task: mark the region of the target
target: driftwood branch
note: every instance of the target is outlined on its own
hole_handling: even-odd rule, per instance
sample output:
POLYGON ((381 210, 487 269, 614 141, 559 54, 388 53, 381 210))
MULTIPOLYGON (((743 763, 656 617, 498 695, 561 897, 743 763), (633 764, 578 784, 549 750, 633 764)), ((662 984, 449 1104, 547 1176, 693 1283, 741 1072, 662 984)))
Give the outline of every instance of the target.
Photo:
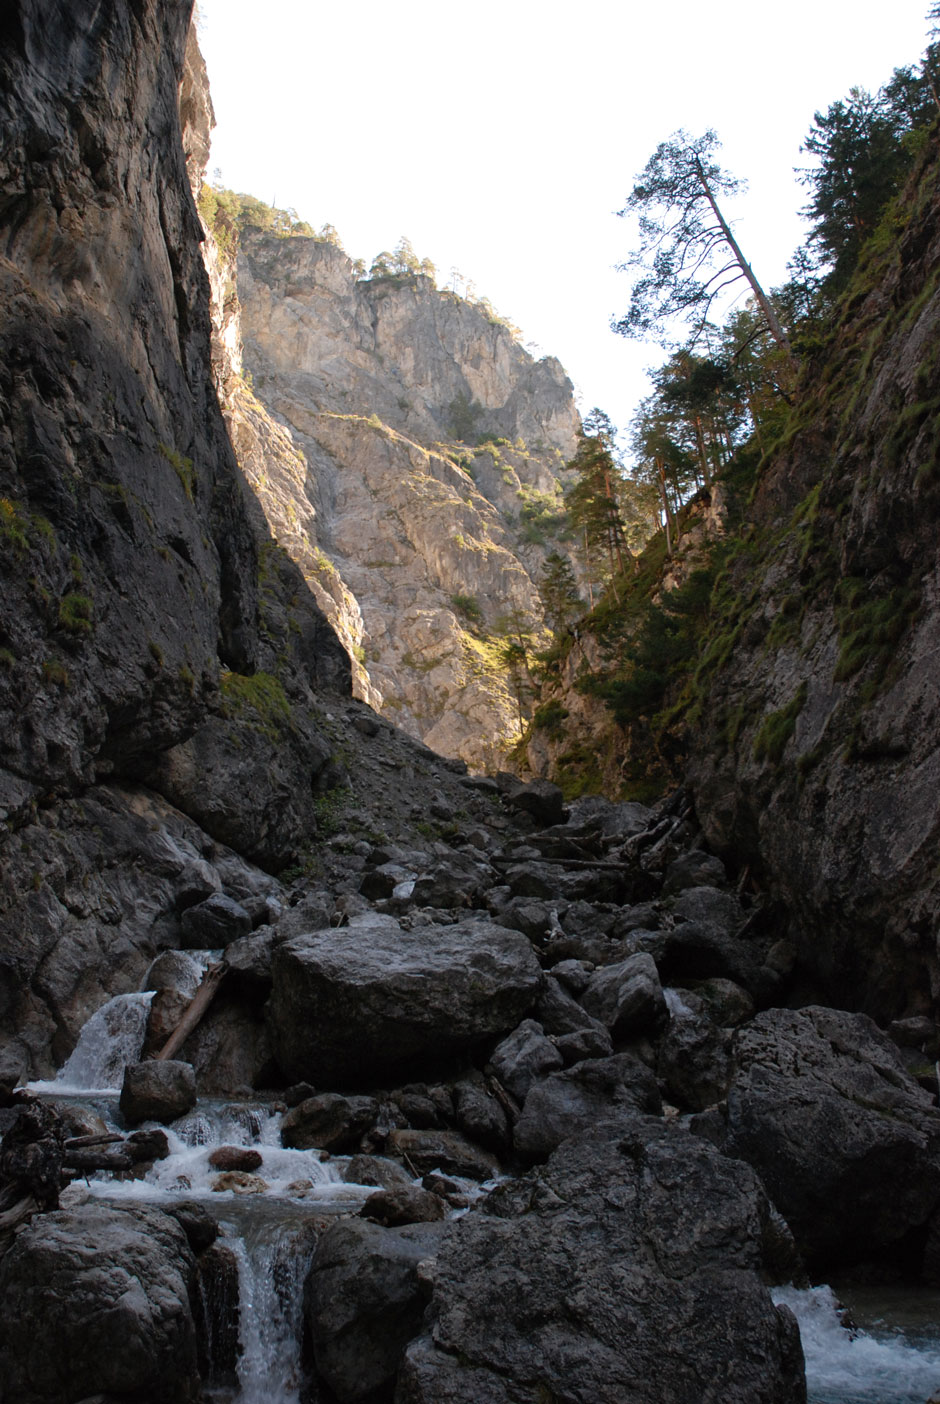
POLYGON ((183 1013, 176 1028, 162 1048, 155 1054, 155 1060, 171 1060, 192 1031, 198 1026, 215 996, 228 967, 224 960, 209 966, 196 993, 183 1013))

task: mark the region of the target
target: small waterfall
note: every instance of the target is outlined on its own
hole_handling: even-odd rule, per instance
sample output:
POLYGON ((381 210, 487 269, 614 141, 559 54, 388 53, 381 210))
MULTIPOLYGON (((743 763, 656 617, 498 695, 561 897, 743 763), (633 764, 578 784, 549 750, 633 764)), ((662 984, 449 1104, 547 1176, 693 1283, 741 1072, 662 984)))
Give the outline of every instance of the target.
POLYGON ((153 995, 153 991, 121 995, 113 998, 94 1013, 82 1028, 76 1047, 52 1083, 33 1085, 49 1091, 83 1090, 97 1091, 120 1090, 125 1067, 139 1059, 145 1036, 148 1014, 153 995))
POLYGON ((304 1282, 315 1247, 315 1230, 297 1218, 277 1220, 266 1214, 253 1214, 251 1220, 231 1229, 232 1237, 227 1240, 237 1257, 240 1305, 238 1387, 233 1404, 294 1404, 299 1399, 303 1381, 301 1357, 304 1282))
POLYGON ((806 1363, 808 1404, 925 1404, 940 1387, 940 1340, 929 1341, 916 1332, 911 1340, 886 1326, 871 1331, 846 1328, 842 1323, 837 1300, 830 1286, 821 1286, 806 1290, 789 1287, 773 1289, 774 1302, 788 1306, 797 1316, 806 1363))

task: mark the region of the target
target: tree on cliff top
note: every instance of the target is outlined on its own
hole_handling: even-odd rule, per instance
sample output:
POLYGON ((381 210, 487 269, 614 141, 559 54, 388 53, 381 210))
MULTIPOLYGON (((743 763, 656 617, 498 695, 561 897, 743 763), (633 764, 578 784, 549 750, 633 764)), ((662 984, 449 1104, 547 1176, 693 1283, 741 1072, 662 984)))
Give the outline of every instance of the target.
POLYGON ((744 186, 715 162, 714 153, 720 143, 712 130, 695 139, 680 129, 657 147, 635 184, 620 215, 637 214, 642 242, 620 270, 641 269, 633 288, 628 312, 612 324, 615 331, 629 337, 657 336, 668 342, 666 322, 676 318, 693 322, 695 329, 691 345, 704 330, 713 304, 723 291, 743 279, 749 284, 772 337, 793 363, 791 346, 774 309, 748 263, 718 202, 720 196, 737 194, 744 186))

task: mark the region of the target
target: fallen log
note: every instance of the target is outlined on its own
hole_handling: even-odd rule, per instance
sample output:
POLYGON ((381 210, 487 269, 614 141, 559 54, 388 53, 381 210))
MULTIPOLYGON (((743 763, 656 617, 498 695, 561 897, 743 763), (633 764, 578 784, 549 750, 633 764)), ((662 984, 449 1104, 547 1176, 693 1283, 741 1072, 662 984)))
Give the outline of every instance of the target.
POLYGON ((155 1060, 171 1060, 189 1035, 198 1025, 205 1014, 216 994, 223 978, 229 967, 224 960, 209 966, 197 991, 184 1011, 176 1028, 162 1048, 154 1056, 155 1060))
POLYGON ((102 1146, 66 1151, 63 1164, 66 1169, 85 1175, 101 1170, 116 1172, 131 1169, 135 1162, 134 1157, 122 1146, 102 1146))

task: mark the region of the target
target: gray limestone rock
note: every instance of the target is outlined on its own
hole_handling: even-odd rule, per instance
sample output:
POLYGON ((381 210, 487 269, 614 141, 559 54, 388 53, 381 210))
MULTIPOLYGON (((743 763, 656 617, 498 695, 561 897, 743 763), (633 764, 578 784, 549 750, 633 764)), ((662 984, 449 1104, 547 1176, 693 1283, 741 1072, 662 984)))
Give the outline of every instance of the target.
POLYGON ((318 1374, 341 1404, 351 1404, 393 1383, 405 1347, 420 1328, 425 1305, 425 1292, 419 1279, 419 1265, 436 1254, 444 1224, 425 1224, 386 1229, 359 1218, 333 1224, 319 1242, 308 1279, 308 1304, 306 1314, 318 1374))
POLYGON ((902 1240, 926 1234, 926 1225, 940 1203, 940 1115, 933 1098, 910 1077, 894 1044, 866 1016, 810 1006, 799 1011, 769 1010, 735 1032, 732 1050, 733 1076, 728 1093, 728 1151, 754 1166, 807 1257, 811 1271, 829 1272, 844 1264, 898 1252, 902 1240))
POLYGON ((603 967, 593 974, 581 998, 584 1008, 610 1030, 614 1040, 636 1037, 653 1031, 667 1021, 667 1010, 655 962, 649 954, 640 952, 617 964, 603 967))
POLYGON ((281 1122, 281 1139, 284 1146, 301 1149, 318 1148, 340 1154, 356 1152, 364 1133, 369 1129, 375 1117, 378 1105, 375 1099, 370 1097, 345 1097, 331 1092, 308 1098, 286 1114, 281 1122))
POLYGON ((268 1011, 280 1064, 287 1076, 348 1085, 382 1075, 419 1055, 432 1059, 476 1045, 515 1026, 537 998, 543 975, 526 938, 484 920, 403 929, 392 917, 366 916, 339 930, 319 931, 290 939, 276 948, 273 964, 273 991, 268 1011))
POLYGON ((439 1196, 421 1187, 413 1185, 399 1186, 379 1189, 368 1198, 360 1211, 360 1217, 387 1227, 418 1223, 435 1222, 443 1219, 446 1214, 446 1205, 439 1196))
POLYGON ((183 940, 189 948, 210 949, 224 947, 239 938, 248 935, 252 929, 250 916, 241 904, 223 893, 217 892, 201 902, 188 908, 182 915, 180 924, 183 940))
POLYGON ((607 1127, 559 1150, 546 1167, 490 1196, 484 1212, 473 1212, 447 1229, 432 1274, 433 1289, 425 1333, 408 1347, 395 1398, 397 1404, 535 1404, 551 1399, 610 1404, 662 1404, 666 1400, 721 1400, 723 1404, 802 1404, 806 1397, 799 1333, 792 1314, 773 1305, 761 1278, 769 1264, 768 1228, 773 1212, 750 1167, 722 1157, 700 1140, 636 1116, 618 1129, 607 1127))
POLYGON ((168 1123, 187 1113, 195 1106, 197 1098, 194 1069, 189 1063, 170 1059, 130 1064, 126 1067, 120 1098, 120 1111, 126 1122, 133 1123, 148 1120, 155 1120, 168 1123))
POLYGON ((0 1318, 0 1357, 3 1361, 4 1400, 12 1404, 60 1404, 101 1393, 109 1398, 139 1400, 143 1404, 195 1404, 200 1396, 195 1334, 189 1295, 195 1262, 183 1231, 171 1217, 149 1207, 119 1208, 91 1200, 77 1208, 38 1216, 21 1230, 0 1263, 0 1294, 5 1306, 0 1318))
POLYGON ((542 1025, 530 1019, 524 1021, 504 1040, 494 1050, 490 1057, 490 1064, 495 1075, 516 1100, 522 1103, 532 1085, 563 1066, 563 1058, 553 1043, 546 1037, 542 1025))
POLYGON ((637 1111, 656 1114, 661 1111, 661 1100, 656 1081, 649 1069, 633 1053, 624 1053, 607 1058, 582 1061, 565 1071, 553 1074, 530 1089, 520 1117, 514 1128, 514 1143, 517 1153, 527 1162, 544 1160, 564 1141, 573 1137, 586 1137, 600 1120, 615 1118, 631 1119, 637 1111))
POLYGON ((401 1157, 406 1165, 423 1175, 438 1169, 448 1175, 464 1176, 472 1179, 487 1180, 499 1172, 499 1166, 495 1157, 456 1132, 406 1129, 398 1129, 391 1132, 387 1141, 387 1151, 389 1155, 401 1157))

